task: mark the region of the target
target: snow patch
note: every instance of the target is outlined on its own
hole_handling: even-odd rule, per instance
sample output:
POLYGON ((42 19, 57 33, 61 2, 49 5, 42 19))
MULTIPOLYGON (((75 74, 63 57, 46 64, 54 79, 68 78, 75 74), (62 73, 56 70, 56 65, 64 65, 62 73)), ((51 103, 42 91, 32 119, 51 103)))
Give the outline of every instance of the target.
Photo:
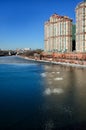
POLYGON ((41 73, 42 78, 43 77, 46 77, 46 73, 41 73))
POLYGON ((57 72, 57 74, 60 74, 60 72, 57 72))
POLYGON ((52 72, 53 75, 55 72, 52 72))
POLYGON ((63 80, 62 76, 61 78, 56 78, 53 80, 63 80))
POLYGON ((63 89, 59 88, 55 88, 53 89, 47 88, 44 92, 45 95, 58 94, 60 94, 64 92, 63 89))

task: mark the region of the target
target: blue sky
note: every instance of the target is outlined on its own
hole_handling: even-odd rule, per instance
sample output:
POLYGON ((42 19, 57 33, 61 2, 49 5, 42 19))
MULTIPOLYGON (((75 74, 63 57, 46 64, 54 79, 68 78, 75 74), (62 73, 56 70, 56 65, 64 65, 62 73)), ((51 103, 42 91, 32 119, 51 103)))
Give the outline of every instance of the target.
POLYGON ((0 48, 3 49, 7 49, 26 48, 30 48, 35 49, 39 48, 43 49, 44 47, 44 22, 49 19, 49 18, 52 14, 56 13, 60 15, 66 15, 73 19, 74 24, 75 22, 75 8, 78 3, 82 1, 80 0, 0 0, 0 48))

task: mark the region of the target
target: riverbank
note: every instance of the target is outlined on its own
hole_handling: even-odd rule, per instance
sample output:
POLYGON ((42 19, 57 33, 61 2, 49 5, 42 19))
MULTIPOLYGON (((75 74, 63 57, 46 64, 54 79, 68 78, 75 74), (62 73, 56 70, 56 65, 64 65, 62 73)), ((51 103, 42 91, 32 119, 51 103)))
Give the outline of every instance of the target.
POLYGON ((43 63, 47 64, 45 63, 50 64, 59 65, 68 66, 75 67, 86 68, 86 65, 75 64, 73 63, 60 62, 53 61, 43 60, 38 60, 27 57, 21 56, 18 57, 28 60, 34 61, 39 63, 43 63))

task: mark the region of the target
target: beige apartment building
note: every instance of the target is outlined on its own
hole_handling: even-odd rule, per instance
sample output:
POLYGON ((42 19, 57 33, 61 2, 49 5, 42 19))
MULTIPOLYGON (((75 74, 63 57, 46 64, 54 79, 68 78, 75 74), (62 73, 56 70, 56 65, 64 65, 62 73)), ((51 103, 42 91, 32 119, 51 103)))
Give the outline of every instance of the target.
POLYGON ((53 14, 47 22, 45 22, 44 29, 44 43, 45 47, 44 48, 45 52, 71 52, 72 50, 72 19, 68 18, 70 17, 64 16, 60 16, 56 14, 54 14, 54 16, 53 14))
POLYGON ((86 52, 86 2, 85 1, 80 3, 79 3, 76 8, 76 51, 79 52, 86 52))

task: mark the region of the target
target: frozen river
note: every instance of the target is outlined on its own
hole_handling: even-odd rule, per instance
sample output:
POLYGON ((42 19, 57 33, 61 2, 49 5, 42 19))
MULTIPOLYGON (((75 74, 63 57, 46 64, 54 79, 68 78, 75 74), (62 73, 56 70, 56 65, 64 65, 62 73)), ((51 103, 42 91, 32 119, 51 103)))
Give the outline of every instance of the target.
POLYGON ((37 129, 44 130, 86 130, 86 70, 85 68, 81 68, 69 67, 58 65, 46 65, 30 61, 14 56, 10 57, 0 57, 0 130, 8 129, 11 130, 17 130, 21 129, 22 130, 30 129, 39 130, 37 129))

